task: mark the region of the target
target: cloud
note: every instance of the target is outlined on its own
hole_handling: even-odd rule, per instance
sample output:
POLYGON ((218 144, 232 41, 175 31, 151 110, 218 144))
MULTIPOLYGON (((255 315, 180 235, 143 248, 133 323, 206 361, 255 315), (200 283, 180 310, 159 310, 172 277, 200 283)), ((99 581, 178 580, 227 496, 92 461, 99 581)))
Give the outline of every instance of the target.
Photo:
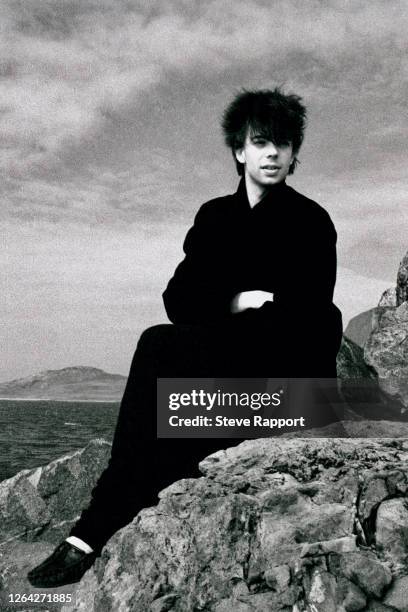
POLYGON ((9 179, 3 189, 7 196, 3 198, 1 214, 2 218, 31 224, 39 220, 50 223, 65 225, 73 223, 94 226, 114 227, 125 232, 130 225, 156 231, 164 219, 178 225, 186 221, 191 222, 199 203, 209 198, 210 191, 205 189, 205 182, 209 184, 214 183, 214 175, 205 172, 199 167, 192 169, 188 180, 182 171, 192 164, 180 151, 176 160, 171 157, 168 152, 159 148, 152 148, 147 157, 139 161, 136 167, 131 166, 123 170, 105 168, 90 164, 79 176, 59 174, 53 177, 33 177, 29 180, 9 179), (195 182, 196 177, 204 182, 200 189, 195 182))
POLYGON ((86 135, 101 132, 109 119, 124 106, 134 106, 145 91, 156 86, 172 73, 186 75, 198 72, 207 79, 250 65, 263 76, 268 66, 279 76, 291 74, 291 80, 302 80, 314 95, 321 89, 338 91, 337 81, 340 73, 344 86, 365 80, 364 87, 377 90, 379 80, 389 88, 391 78, 396 83, 403 68, 396 60, 396 51, 402 47, 407 16, 402 2, 381 1, 345 3, 340 1, 303 3, 281 0, 273 4, 253 1, 173 3, 155 2, 147 9, 145 3, 111 2, 45 0, 29 2, 10 2, 2 5, 0 15, 3 25, 1 98, 2 102, 1 138, 4 146, 0 162, 2 168, 19 178, 28 172, 40 172, 44 164, 58 164, 60 151, 69 146, 78 146, 86 135))
POLYGON ((348 313, 371 306, 371 295, 377 303, 377 281, 365 277, 394 278, 397 263, 407 247, 405 156, 406 139, 405 112, 407 65, 405 58, 408 13, 403 0, 336 0, 300 2, 296 0, 150 0, 7 0, 0 4, 0 169, 2 176, 2 220, 7 242, 2 252, 6 301, 4 316, 10 339, 5 351, 16 374, 32 373, 34 359, 42 369, 82 362, 125 372, 139 331, 162 315, 159 292, 180 257, 182 239, 199 205, 205 200, 235 190, 237 179, 229 152, 223 148, 217 124, 226 102, 239 87, 262 87, 282 83, 303 96, 309 109, 309 124, 299 168, 289 182, 325 206, 334 219, 339 235, 339 264, 348 270, 345 284, 339 271, 339 294, 348 313))

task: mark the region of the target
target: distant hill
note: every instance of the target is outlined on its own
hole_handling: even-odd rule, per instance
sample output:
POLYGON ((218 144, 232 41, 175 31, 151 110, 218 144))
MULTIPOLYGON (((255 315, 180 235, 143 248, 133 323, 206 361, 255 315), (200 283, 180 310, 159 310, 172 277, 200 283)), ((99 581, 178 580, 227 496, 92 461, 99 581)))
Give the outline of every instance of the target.
POLYGON ((108 373, 97 368, 82 366, 74 366, 56 370, 47 370, 31 376, 6 382, 0 383, 0 398, 14 399, 18 398, 25 399, 85 400, 120 401, 124 390, 127 378, 121 375, 108 373))

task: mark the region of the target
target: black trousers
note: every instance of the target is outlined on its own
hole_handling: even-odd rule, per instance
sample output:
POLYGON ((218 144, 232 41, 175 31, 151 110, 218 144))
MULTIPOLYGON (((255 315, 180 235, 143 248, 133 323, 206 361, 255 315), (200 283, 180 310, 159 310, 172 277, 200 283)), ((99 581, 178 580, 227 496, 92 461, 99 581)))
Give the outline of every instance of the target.
POLYGON ((299 343, 299 334, 291 341, 297 343, 297 347, 292 346, 287 333, 284 342, 277 332, 263 322, 255 323, 253 317, 231 317, 224 325, 160 325, 146 329, 141 336, 133 359, 116 426, 110 460, 93 491, 90 504, 70 533, 82 539, 99 552, 108 539, 119 529, 131 521, 140 509, 156 504, 158 492, 179 478, 199 476, 198 463, 206 456, 220 449, 236 445, 243 439, 156 439, 156 385, 158 377, 195 378, 258 378, 297 376, 336 377, 335 360, 341 337, 341 325, 327 343, 328 335, 323 335, 323 345, 318 348, 315 342, 312 357, 310 345, 299 343))

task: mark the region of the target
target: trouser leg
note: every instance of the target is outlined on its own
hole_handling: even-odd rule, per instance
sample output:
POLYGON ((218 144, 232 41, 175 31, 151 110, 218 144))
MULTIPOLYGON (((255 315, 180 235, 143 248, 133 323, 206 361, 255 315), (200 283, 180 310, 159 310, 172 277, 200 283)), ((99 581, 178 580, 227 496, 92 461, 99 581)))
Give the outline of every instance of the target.
MULTIPOLYGON (((198 464, 201 459, 219 449, 229 447, 241 441, 234 439, 156 439, 156 382, 158 377, 230 378, 235 377, 301 376, 307 365, 315 363, 316 355, 311 356, 305 343, 299 352, 299 342, 293 342, 293 347, 282 342, 273 343, 274 335, 262 326, 257 330, 252 324, 246 326, 235 321, 218 329, 204 326, 162 325, 150 328, 142 334, 134 356, 115 431, 110 461, 93 491, 90 504, 70 533, 89 543, 95 550, 99 550, 115 532, 129 522, 141 508, 156 504, 159 491, 179 478, 199 476, 198 464)), ((323 362, 302 376, 314 376, 324 371, 323 377, 335 375, 335 353, 327 363, 323 362)), ((322 356, 327 355, 324 349, 322 356)))
MULTIPOLYGON (((93 491, 90 504, 70 533, 81 538, 98 551, 115 532, 132 520, 140 509, 157 503, 157 493, 177 479, 198 476, 198 464, 201 459, 221 448, 230 446, 237 442, 232 439, 156 439, 156 377, 207 377, 216 375, 214 349, 216 337, 209 328, 194 326, 162 325, 147 329, 141 336, 134 357, 121 405, 113 442, 110 461, 93 491)), ((217 370, 221 376, 228 373, 217 370)))

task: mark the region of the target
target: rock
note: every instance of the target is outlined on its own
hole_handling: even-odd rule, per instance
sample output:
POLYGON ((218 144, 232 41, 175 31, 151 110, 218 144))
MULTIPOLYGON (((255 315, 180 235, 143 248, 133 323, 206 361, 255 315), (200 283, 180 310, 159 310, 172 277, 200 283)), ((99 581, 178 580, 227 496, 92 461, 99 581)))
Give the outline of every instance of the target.
POLYGON ((362 487, 363 494, 360 498, 358 508, 359 516, 361 520, 367 523, 382 501, 386 499, 389 496, 388 491, 386 475, 381 473, 379 474, 375 474, 370 478, 366 480, 362 487))
POLYGON ((394 571, 408 574, 408 507, 406 498, 397 498, 393 499, 388 499, 382 502, 377 509, 376 524, 376 543, 378 550, 383 552, 385 558, 392 563, 394 571))
POLYGON ((335 577, 321 566, 319 567, 314 567, 309 576, 307 573, 303 580, 305 592, 305 602, 310 605, 308 609, 318 612, 337 612, 336 595, 337 586, 335 577))
POLYGON ((396 608, 392 607, 390 607, 380 602, 374 600, 372 601, 371 601, 365 612, 396 612, 396 608))
POLYGON ((369 337, 373 328, 373 322, 377 308, 373 308, 363 312, 350 319, 344 333, 345 338, 352 341, 354 344, 363 349, 365 344, 369 337))
POLYGON ((264 574, 264 579, 269 588, 276 591, 282 591, 288 587, 290 583, 291 576, 290 575, 290 569, 288 565, 280 565, 267 570, 264 574))
POLYGON ((360 415, 360 408, 355 408, 354 403, 365 401, 378 405, 381 411, 381 403, 385 404, 387 418, 393 419, 392 413, 402 413, 408 406, 408 334, 407 330, 408 316, 408 252, 400 263, 397 278, 397 287, 386 290, 382 295, 378 307, 362 313, 350 320, 344 333, 343 341, 337 359, 338 375, 342 382, 342 391, 347 401, 352 404, 352 409, 360 415), (360 379, 360 385, 350 382, 350 379, 360 379), (375 389, 374 380, 378 380, 379 393, 375 389))
MULTIPOLYGON (((246 608, 252 612, 264 612, 265 610, 290 611, 297 600, 301 589, 291 586, 283 592, 278 594, 271 591, 269 592, 256 593, 250 596, 242 597, 239 601, 250 607, 246 608)), ((230 607, 226 608, 229 612, 235 609, 236 601, 238 600, 230 599, 230 607)), ((179 608, 181 612, 183 608, 179 608)))
POLYGON ((408 612, 408 575, 406 575, 395 579, 392 586, 388 592, 384 600, 385 604, 401 612, 408 612))
POLYGON ((400 263, 397 276, 396 299, 396 305, 399 306, 403 303, 408 300, 408 253, 405 255, 400 263))
POLYGON ((360 551, 343 554, 332 553, 329 558, 329 568, 332 574, 336 576, 343 576, 351 581, 359 587, 366 595, 380 598, 383 594, 387 586, 391 583, 392 577, 390 570, 376 558, 374 554, 368 551, 360 551))
POLYGON ((314 542, 311 544, 305 544, 302 549, 301 553, 301 557, 321 555, 325 555, 331 552, 335 552, 337 553, 357 551, 356 542, 356 536, 349 536, 318 542, 314 542))
POLYGON ((364 360, 364 349, 345 335, 344 334, 341 344, 339 352, 337 356, 337 372, 340 384, 339 385, 340 390, 343 397, 348 403, 348 409, 352 412, 347 414, 348 418, 353 419, 364 418, 365 414, 361 414, 361 404, 369 404, 372 412, 372 406, 379 406, 381 411, 386 400, 379 389, 378 384, 377 375, 373 368, 369 367, 364 360))
POLYGON ((202 478, 182 480, 163 490, 158 507, 146 509, 110 540, 96 564, 83 578, 78 588, 76 604, 63 606, 64 612, 118 610, 183 612, 203 609, 213 612, 293 611, 336 612, 347 610, 397 610, 387 598, 389 593, 401 593, 403 584, 393 565, 394 544, 387 550, 383 543, 376 549, 375 524, 382 525, 381 504, 401 500, 408 482, 408 444, 407 440, 297 439, 274 438, 246 441, 235 447, 215 453, 200 463, 202 478))
POLYGON ((162 597, 160 597, 154 601, 150 608, 150 612, 166 612, 172 609, 176 601, 177 596, 169 594, 171 595, 165 595, 162 597))
POLYGON ((396 287, 392 287, 383 292, 379 302, 378 306, 383 307, 397 307, 408 300, 408 252, 407 252, 400 263, 397 275, 397 283, 396 287))
MULTIPOLYGON (((115 534, 79 585, 71 585, 51 592, 75 595, 73 604, 50 603, 48 610, 97 612, 118 611, 185 612, 189 610, 228 612, 300 611, 331 612, 366 610, 373 612, 407 610, 406 537, 408 522, 405 501, 408 485, 408 440, 310 439, 274 438, 245 441, 238 446, 215 453, 200 463, 202 477, 180 480, 161 492, 158 506, 142 510, 131 523, 115 534)), ((43 468, 23 472, 0 485, 0 506, 2 526, 0 585, 0 610, 10 612, 6 596, 10 592, 34 592, 25 579, 25 572, 51 551, 56 540, 64 536, 89 497, 90 490, 108 458, 110 444, 96 441, 83 450, 58 460, 43 468)))
POLYGON ((354 438, 406 438, 408 435, 408 423, 396 420, 379 420, 363 419, 363 417, 354 412, 350 415, 352 420, 342 421, 319 428, 313 428, 303 431, 297 431, 289 434, 285 434, 281 437, 288 438, 314 438, 318 437, 331 438, 343 438, 347 437, 354 438))
POLYGON ((340 599, 342 600, 344 608, 347 612, 357 611, 366 609, 366 605, 367 599, 363 591, 356 585, 345 577, 341 576, 337 578, 340 599))
POLYGON ((366 364, 364 360, 364 351, 360 346, 348 337, 344 335, 341 344, 339 352, 337 356, 337 372, 338 376, 342 381, 346 381, 349 379, 357 379, 361 378, 368 379, 376 379, 377 377, 375 371, 366 364))
MULTIPOLYGON (((408 334, 407 330, 408 318, 408 252, 401 261, 398 271, 396 288, 389 288, 382 294, 378 307, 359 314, 350 320, 344 333, 343 341, 337 359, 338 375, 342 382, 342 392, 354 412, 361 414, 361 409, 354 404, 364 402, 375 404, 381 413, 384 404, 386 418, 393 420, 408 408, 408 334), (377 379, 380 392, 376 391, 373 382, 377 379), (360 379, 361 385, 349 381, 354 379, 360 379)), ((369 416, 364 412, 363 417, 369 416)))
MULTIPOLYGON (((16 611, 16 604, 9 606, 8 597, 10 593, 39 593, 37 589, 31 587, 26 578, 27 571, 37 565, 48 556, 59 542, 66 537, 82 509, 88 504, 91 491, 104 468, 110 454, 110 444, 102 440, 93 440, 86 448, 56 460, 46 466, 31 470, 24 470, 13 477, 0 483, 0 610, 3 612, 16 611)), ((52 592, 61 595, 74 592, 75 587, 68 586, 52 590, 52 592)), ((56 610, 61 608, 61 603, 47 604, 47 609, 56 610)))
POLYGON ((90 492, 108 460, 111 445, 103 440, 94 440, 83 449, 56 460, 44 467, 19 472, 16 476, 0 482, 0 543, 11 538, 32 541, 39 540, 58 543, 62 536, 67 532, 84 505, 89 500, 90 492))
POLYGON ((408 405, 408 302, 405 302, 395 309, 378 309, 375 327, 365 346, 364 353, 364 358, 367 364, 373 368, 377 374, 380 388, 387 394, 407 408, 408 405))
POLYGON ((231 612, 232 609, 235 612, 254 612, 254 608, 248 604, 240 601, 235 600, 231 598, 223 600, 216 604, 214 608, 214 612, 231 612))
POLYGON ((378 308, 361 314, 369 317, 370 325, 366 324, 366 328, 359 340, 360 344, 347 337, 348 331, 354 320, 351 321, 343 337, 340 349, 337 358, 337 371, 340 382, 339 386, 343 397, 346 401, 348 406, 345 417, 351 420, 366 419, 378 419, 401 420, 401 413, 405 408, 399 396, 390 396, 384 387, 379 381, 379 372, 366 358, 367 344, 371 346, 372 338, 379 321, 386 309, 378 308))
POLYGON ((231 612, 232 609, 235 612, 254 612, 254 608, 248 604, 229 598, 222 601, 215 605, 214 612, 231 612))
POLYGON ((397 305, 397 296, 396 287, 391 287, 384 291, 382 295, 378 304, 379 307, 396 307, 397 305))

